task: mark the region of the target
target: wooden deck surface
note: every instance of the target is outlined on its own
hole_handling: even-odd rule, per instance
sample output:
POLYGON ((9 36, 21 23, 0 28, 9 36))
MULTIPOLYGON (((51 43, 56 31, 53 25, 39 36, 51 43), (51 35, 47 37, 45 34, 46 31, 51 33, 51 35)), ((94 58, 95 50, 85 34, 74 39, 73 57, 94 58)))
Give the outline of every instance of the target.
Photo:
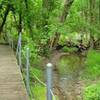
POLYGON ((1 45, 0 46, 0 100, 28 100, 28 98, 24 83, 22 77, 19 66, 17 64, 16 58, 13 53, 13 52, 9 46, 1 45))

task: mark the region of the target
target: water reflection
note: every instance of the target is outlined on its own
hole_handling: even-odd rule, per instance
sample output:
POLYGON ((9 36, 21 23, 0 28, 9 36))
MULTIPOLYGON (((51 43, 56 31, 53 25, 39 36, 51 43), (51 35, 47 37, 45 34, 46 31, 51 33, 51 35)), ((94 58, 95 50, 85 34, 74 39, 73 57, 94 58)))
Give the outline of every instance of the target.
POLYGON ((66 99, 71 100, 82 100, 82 98, 78 96, 82 95, 81 94, 81 92, 80 94, 81 90, 77 88, 81 88, 77 85, 80 85, 79 80, 80 82, 80 74, 83 69, 85 65, 84 66, 85 61, 85 57, 81 56, 79 56, 75 54, 74 55, 72 54, 73 55, 61 56, 57 64, 57 70, 58 71, 54 72, 55 77, 54 75, 55 79, 55 85, 58 86, 59 86, 59 87, 63 93, 64 97, 60 97, 60 100, 62 99, 64 100, 68 100, 66 99))

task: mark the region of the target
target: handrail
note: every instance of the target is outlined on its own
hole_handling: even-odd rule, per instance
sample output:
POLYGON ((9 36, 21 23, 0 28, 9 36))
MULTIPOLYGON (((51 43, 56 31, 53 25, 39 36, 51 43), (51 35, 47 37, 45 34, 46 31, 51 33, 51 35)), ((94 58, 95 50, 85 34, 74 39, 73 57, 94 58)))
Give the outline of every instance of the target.
POLYGON ((26 87, 28 95, 30 95, 30 84, 29 71, 29 65, 30 67, 29 58, 29 51, 30 53, 29 48, 27 48, 26 51, 26 87))
POLYGON ((17 47, 16 52, 16 57, 18 54, 19 48, 21 41, 21 32, 18 37, 17 47))
MULTIPOLYGON (((53 97, 53 100, 56 100, 56 98, 52 90, 52 69, 53 65, 50 63, 48 64, 47 65, 47 84, 43 83, 35 74, 33 74, 37 81, 41 84, 47 88, 47 95, 48 93, 47 97, 48 99, 46 100, 52 100, 53 97)), ((26 51, 26 87, 28 95, 31 95, 30 86, 30 77, 29 70, 30 64, 29 57, 30 59, 29 54, 30 56, 29 48, 27 48, 26 51)), ((20 67, 20 69, 22 69, 21 62, 22 64, 21 55, 21 50, 22 46, 21 41, 22 41, 22 37, 21 32, 18 37, 18 42, 16 51, 17 61, 18 59, 18 64, 20 67)))
POLYGON ((37 81, 41 84, 46 87, 47 85, 43 82, 33 73, 34 76, 37 81))
POLYGON ((21 33, 19 33, 18 42, 16 52, 16 56, 18 59, 18 64, 20 68, 21 70, 22 68, 21 55, 22 44, 21 46, 22 37, 21 33))

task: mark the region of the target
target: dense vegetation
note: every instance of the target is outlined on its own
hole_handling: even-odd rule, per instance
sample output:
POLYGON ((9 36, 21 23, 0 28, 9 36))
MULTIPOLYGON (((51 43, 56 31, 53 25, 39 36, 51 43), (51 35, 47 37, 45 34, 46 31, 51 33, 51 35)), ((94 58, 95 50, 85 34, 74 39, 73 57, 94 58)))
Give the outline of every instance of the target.
MULTIPOLYGON (((30 49, 30 75, 31 83, 30 81, 31 89, 30 99, 34 97, 37 100, 45 100, 46 89, 44 85, 44 83, 42 84, 38 82, 38 78, 39 79, 43 82, 46 82, 44 77, 45 69, 44 67, 46 62, 53 59, 51 58, 54 57, 56 52, 59 53, 63 52, 72 54, 76 52, 78 56, 82 56, 86 57, 85 67, 82 71, 80 79, 85 81, 85 83, 84 90, 82 95, 84 99, 82 100, 100 100, 100 88, 98 88, 100 84, 98 80, 100 75, 100 50, 100 0, 0 0, 0 43, 7 43, 12 44, 13 42, 13 48, 16 52, 18 37, 21 32, 22 36, 22 53, 23 77, 25 77, 25 72, 24 68, 25 64, 25 60, 26 48, 29 47, 30 49)), ((65 73, 62 67, 61 72, 65 73)))

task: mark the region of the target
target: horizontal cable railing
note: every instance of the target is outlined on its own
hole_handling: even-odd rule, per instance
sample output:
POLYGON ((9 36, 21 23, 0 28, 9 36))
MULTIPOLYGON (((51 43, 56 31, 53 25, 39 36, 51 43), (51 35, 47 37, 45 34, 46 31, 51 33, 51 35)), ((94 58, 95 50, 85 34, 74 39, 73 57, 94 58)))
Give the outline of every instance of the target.
MULTIPOLYGON (((46 73, 47 77, 47 83, 46 84, 39 79, 33 72, 33 75, 34 77, 38 82, 39 83, 45 87, 47 88, 47 100, 53 100, 51 99, 56 100, 56 96, 54 94, 52 90, 53 78, 52 74, 53 76, 53 70, 52 72, 53 65, 50 63, 49 63, 45 66, 47 66, 47 75, 46 73)), ((31 92, 30 94, 31 91, 30 88, 30 67, 29 69, 30 65, 30 49, 28 48, 26 48, 26 76, 25 80, 27 92, 30 97, 31 92)), ((22 70, 22 62, 21 58, 22 54, 21 53, 22 45, 21 40, 22 42, 22 36, 20 32, 18 39, 17 47, 16 51, 17 61, 18 59, 18 64, 21 70, 22 70)))

